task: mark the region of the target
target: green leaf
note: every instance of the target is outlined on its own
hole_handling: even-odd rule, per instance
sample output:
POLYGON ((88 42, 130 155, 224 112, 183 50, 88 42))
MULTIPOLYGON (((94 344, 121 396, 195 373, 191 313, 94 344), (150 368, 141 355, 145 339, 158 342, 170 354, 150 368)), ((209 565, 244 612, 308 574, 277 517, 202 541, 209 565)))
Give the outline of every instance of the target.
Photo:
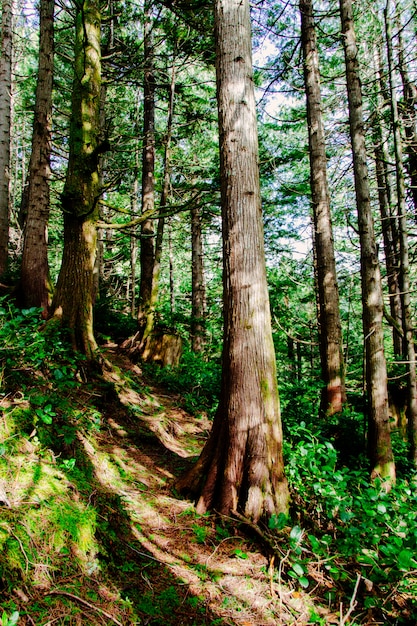
POLYGON ((305 571, 302 565, 298 563, 295 563, 292 568, 298 576, 303 576, 305 572, 305 571))
POLYGON ((299 582, 302 587, 306 589, 309 585, 309 580, 304 576, 303 576, 299 578, 299 582))
POLYGON ((278 530, 282 530, 286 525, 288 521, 288 520, 287 516, 283 513, 282 512, 278 514, 279 515, 273 514, 271 517, 268 522, 268 525, 269 529, 273 530, 277 529, 278 530))
POLYGON ((244 560, 248 558, 248 556, 246 553, 239 549, 235 549, 234 551, 233 549, 233 553, 236 557, 241 559, 244 560))
POLYGON ((299 542, 301 539, 303 535, 303 532, 301 528, 297 525, 291 529, 290 535, 290 539, 291 539, 294 541, 299 542))
POLYGON ((399 569, 407 571, 413 567, 414 563, 413 555, 411 551, 404 549, 398 555, 398 563, 399 569))
POLYGON ((19 616, 19 612, 16 611, 12 613, 8 621, 8 626, 16 626, 17 622, 18 624, 19 616))

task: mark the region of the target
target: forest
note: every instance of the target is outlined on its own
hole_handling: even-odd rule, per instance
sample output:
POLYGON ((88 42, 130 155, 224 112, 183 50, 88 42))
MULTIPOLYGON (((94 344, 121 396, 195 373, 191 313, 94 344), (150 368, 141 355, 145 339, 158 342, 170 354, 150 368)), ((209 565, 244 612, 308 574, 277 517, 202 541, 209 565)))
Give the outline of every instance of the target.
POLYGON ((190 625, 225 626, 417 624, 417 387, 415 333, 417 314, 417 0, 213 0, 1 0, 0 61, 0 626, 105 625, 190 625))

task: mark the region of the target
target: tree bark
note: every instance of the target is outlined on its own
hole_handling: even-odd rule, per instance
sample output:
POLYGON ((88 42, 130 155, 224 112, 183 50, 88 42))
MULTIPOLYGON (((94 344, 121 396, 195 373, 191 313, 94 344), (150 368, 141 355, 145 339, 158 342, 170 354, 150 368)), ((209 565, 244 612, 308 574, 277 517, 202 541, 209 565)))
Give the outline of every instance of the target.
POLYGON ((301 28, 304 63, 304 78, 306 94, 310 165, 310 180, 313 214, 315 257, 316 263, 318 300, 317 305, 322 378, 324 385, 321 402, 321 413, 331 415, 340 412, 346 400, 342 351, 342 340, 338 289, 337 280, 327 175, 327 164, 322 112, 319 66, 312 0, 300 0, 301 28))
POLYGON ((100 141, 101 54, 100 45, 100 35, 101 17, 98 0, 84 0, 76 4, 74 78, 72 96, 72 111, 70 127, 70 149, 68 167, 62 198, 62 205, 64 216, 64 249, 62 263, 52 307, 53 314, 62 320, 62 323, 70 329, 73 347, 83 352, 89 360, 94 360, 97 347, 93 331, 93 297, 94 285, 93 276, 96 252, 97 224, 99 212, 100 185, 99 162, 100 154, 107 148, 106 143, 100 141))
POLYGON ((193 352, 198 353, 203 351, 205 340, 204 336, 205 332, 205 292, 202 231, 200 208, 197 206, 192 208, 191 213, 192 261, 192 308, 191 341, 193 352))
POLYGON ((391 445, 388 408, 387 377, 382 321, 383 317, 383 302, 381 280, 371 207, 363 117, 361 84, 359 75, 358 54, 355 35, 351 0, 340 0, 340 9, 346 69, 346 79, 349 109, 349 120, 352 149, 358 223, 361 251, 361 264, 363 324, 365 351, 366 382, 368 403, 368 446, 371 465, 371 477, 382 477, 388 490, 395 481, 395 467, 391 445))
POLYGON ((0 71, 0 278, 4 275, 7 269, 8 257, 9 226, 10 208, 10 157, 11 147, 10 143, 11 129, 11 103, 12 81, 12 52, 13 40, 12 36, 13 0, 3 0, 2 7, 1 42, 0 71))
POLYGON ((392 331, 393 335, 393 345, 394 353, 397 357, 401 357, 404 351, 402 325, 402 315, 401 292, 399 281, 399 265, 400 267, 397 219, 392 210, 392 199, 390 179, 388 170, 389 156, 387 141, 383 133, 381 121, 384 111, 385 101, 379 94, 387 92, 383 80, 383 74, 381 64, 381 55, 376 47, 375 52, 375 66, 378 82, 375 89, 375 98, 377 105, 373 114, 372 127, 375 161, 375 167, 378 190, 379 205, 384 246, 384 251, 389 297, 390 315, 394 322, 392 331))
POLYGON ((30 160, 27 187, 23 194, 21 214, 25 220, 23 253, 21 267, 21 288, 23 304, 28 307, 34 306, 43 308, 43 317, 47 317, 52 295, 52 287, 49 273, 47 232, 50 207, 50 159, 52 143, 51 135, 52 129, 52 99, 54 36, 54 0, 40 0, 40 24, 39 59, 32 142, 32 150, 30 160))
POLYGON ((223 245, 224 326, 221 397, 210 436, 196 465, 177 484, 179 490, 197 495, 197 509, 200 513, 210 508, 226 514, 239 509, 252 521, 288 510, 288 488, 284 473, 282 450, 282 433, 266 275, 258 164, 258 143, 252 67, 249 2, 245 0, 215 0, 216 70, 219 123, 223 245))
POLYGON ((403 92, 402 121, 406 140, 405 145, 405 152, 407 156, 406 164, 409 176, 410 188, 410 193, 414 209, 414 217, 417 221, 417 119, 416 115, 417 95, 417 86, 411 82, 407 70, 407 65, 404 56, 404 49, 402 35, 402 26, 398 9, 398 5, 395 6, 396 11, 397 39, 397 51, 398 67, 402 82, 403 92))
POLYGON ((389 11, 389 0, 387 0, 385 12, 386 35, 390 82, 391 108, 393 127, 396 172, 397 202, 400 248, 400 281, 405 351, 407 363, 407 412, 409 443, 409 456, 414 465, 417 466, 417 391, 416 358, 410 293, 411 293, 409 252, 407 226, 405 184, 403 162, 402 143, 397 103, 392 81, 393 69, 392 38, 389 11))
MULTIPOLYGON (((142 213, 154 208, 155 201, 154 194, 155 140, 155 88, 154 65, 152 2, 145 2, 144 45, 144 107, 142 173, 142 213)), ((142 336, 146 328, 147 318, 151 305, 154 258, 154 219, 148 219, 141 224, 140 255, 140 279, 138 313, 139 336, 142 336)))
POLYGON ((160 201, 160 216, 158 220, 152 271, 151 292, 148 306, 146 312, 145 326, 141 341, 140 350, 143 351, 155 328, 155 315, 159 292, 159 287, 161 268, 161 263, 165 225, 165 213, 169 196, 170 180, 170 155, 172 131, 174 109, 176 76, 175 65, 175 54, 172 63, 172 68, 169 97, 166 134, 165 138, 164 165, 163 169, 164 173, 162 190, 160 201))

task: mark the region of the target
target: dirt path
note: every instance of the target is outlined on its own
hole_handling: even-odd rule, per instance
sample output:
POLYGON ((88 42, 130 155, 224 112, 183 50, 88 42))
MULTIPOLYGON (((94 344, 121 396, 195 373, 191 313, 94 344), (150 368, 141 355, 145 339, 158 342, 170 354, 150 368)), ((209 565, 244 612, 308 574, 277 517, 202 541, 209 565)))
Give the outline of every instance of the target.
POLYGON ((109 357, 130 377, 132 384, 127 387, 125 378, 114 371, 107 374, 107 380, 114 385, 118 398, 106 399, 102 409, 106 418, 106 425, 95 438, 95 448, 84 439, 83 445, 92 465, 102 493, 120 500, 123 505, 123 520, 119 513, 113 523, 117 528, 117 549, 113 549, 114 573, 123 592, 131 598, 145 624, 239 624, 243 626, 267 626, 279 624, 308 624, 310 612, 304 598, 272 581, 268 560, 259 550, 259 546, 236 532, 234 523, 216 520, 214 516, 196 516, 192 503, 176 498, 172 492, 172 482, 198 454, 210 426, 206 420, 193 418, 179 407, 179 399, 164 394, 161 389, 149 385, 143 390, 142 371, 122 356, 110 352, 109 357))

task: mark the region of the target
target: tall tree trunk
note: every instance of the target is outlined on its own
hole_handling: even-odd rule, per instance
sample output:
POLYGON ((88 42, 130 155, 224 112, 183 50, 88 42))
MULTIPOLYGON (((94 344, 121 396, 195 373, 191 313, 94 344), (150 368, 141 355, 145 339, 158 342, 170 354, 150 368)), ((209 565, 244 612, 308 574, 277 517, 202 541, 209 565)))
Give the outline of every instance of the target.
POLYGON ((63 324, 70 329, 74 348, 81 351, 92 361, 97 346, 93 331, 93 293, 94 287, 93 276, 96 252, 97 223, 99 212, 100 184, 99 163, 100 154, 107 148, 106 142, 100 142, 101 51, 100 46, 100 35, 101 17, 98 0, 84 0, 76 4, 74 78, 72 96, 72 110, 70 128, 70 147, 68 167, 62 198, 62 205, 64 216, 64 247, 62 263, 52 307, 53 314, 61 319, 63 324))
POLYGON ((392 209, 392 199, 390 179, 388 170, 389 156, 387 141, 384 136, 381 121, 387 102, 379 95, 387 91, 383 81, 383 75, 379 50, 375 47, 375 66, 378 82, 375 87, 375 99, 377 103, 376 108, 373 114, 372 129, 374 147, 375 165, 383 240, 384 244, 384 253, 388 285, 390 313, 393 336, 393 345, 394 353, 397 357, 401 357, 404 351, 403 344, 402 315, 401 292, 399 281, 399 253, 397 220, 392 209))
POLYGON ((175 292, 174 269, 174 256, 173 252, 172 229, 172 222, 169 218, 168 227, 168 237, 169 259, 169 282, 170 304, 170 312, 172 316, 175 306, 175 292))
POLYGON ((161 269, 161 263, 165 222, 164 212, 166 212, 169 194, 170 180, 170 154, 174 108, 176 76, 175 65, 175 56, 174 54, 171 77, 169 101, 168 106, 167 125, 165 139, 164 162, 164 175, 160 203, 160 215, 158 221, 152 272, 151 292, 146 313, 146 323, 142 336, 140 349, 144 351, 146 342, 153 332, 155 324, 155 315, 159 292, 159 285, 161 269))
MULTIPOLYGON (((154 209, 155 129, 155 88, 154 65, 153 34, 152 2, 146 1, 144 11, 144 108, 143 137, 142 176, 142 213, 154 209)), ((154 262, 154 219, 148 219, 141 224, 140 265, 141 271, 140 280, 138 317, 139 335, 142 335, 146 327, 147 318, 151 304, 153 268, 154 262)))
POLYGON ((395 481, 395 467, 391 445, 388 408, 387 377, 382 320, 383 316, 383 299, 380 272, 371 207, 367 164, 362 104, 362 92, 359 74, 358 56, 352 11, 352 0, 340 0, 340 9, 346 68, 346 78, 349 109, 349 119, 352 148, 355 186, 361 254, 362 301, 363 311, 363 327, 365 347, 365 360, 368 408, 368 442, 372 477, 380 476, 384 480, 387 488, 395 481))
POLYGON ((313 213, 315 257, 316 261, 318 301, 318 320, 322 377, 325 386, 322 394, 321 412, 330 415, 340 412, 346 399, 342 350, 342 340, 337 279, 327 177, 327 164, 322 112, 319 66, 312 0, 300 0, 301 26, 304 67, 304 77, 306 92, 310 165, 310 181, 313 213))
POLYGON ((54 43, 54 0, 41 0, 39 9, 40 19, 39 59, 32 142, 32 150, 30 159, 27 186, 22 198, 22 214, 25 218, 23 251, 21 269, 21 285, 23 304, 28 307, 34 306, 43 308, 45 318, 51 303, 52 289, 49 272, 47 231, 50 207, 50 157, 51 153, 53 61, 54 43))
POLYGON ((401 76, 403 91, 402 119, 406 141, 405 146, 405 152, 407 155, 407 167, 410 183, 410 194, 413 202, 415 219, 417 220, 417 118, 416 114, 417 96, 417 89, 416 85, 412 83, 408 75, 407 66, 404 56, 404 50, 402 36, 402 26, 397 3, 396 8, 397 42, 397 48, 398 68, 401 76))
MULTIPOLYGON (((132 318, 135 318, 136 308, 136 273, 137 251, 138 251, 136 227, 134 227, 130 237, 130 266, 131 288, 130 299, 131 297, 131 304, 130 309, 132 318)), ((135 146, 135 166, 133 172, 133 181, 131 195, 131 216, 132 220, 136 219, 138 214, 138 202, 139 186, 138 182, 139 160, 139 151, 138 146, 135 146)))
POLYGON ((284 472, 282 449, 282 433, 265 264, 258 164, 258 139, 252 68, 249 0, 215 0, 216 67, 219 121, 223 243, 224 326, 221 398, 210 436, 196 465, 178 483, 179 490, 198 495, 198 512, 213 508, 225 514, 240 508, 248 518, 254 520, 288 510, 288 490, 284 472))
POLYGON ((12 48, 13 44, 12 33, 13 9, 13 0, 3 0, 2 7, 1 42, 0 71, 0 279, 7 270, 8 256, 9 225, 10 211, 10 188, 11 114, 12 68, 12 48))
POLYGON ((196 353, 202 352, 205 343, 204 339, 205 327, 204 323, 205 313, 205 292, 202 231, 200 207, 196 206, 191 209, 192 266, 192 311, 191 334, 192 350, 196 353))
POLYGON ((403 325, 405 344, 408 376, 407 381, 407 411, 409 442, 409 453, 410 459, 417 467, 417 392, 416 359, 410 292, 411 288, 406 209, 405 185, 403 163, 402 143, 398 110, 393 84, 393 62, 391 24, 389 14, 389 0, 386 1, 385 16, 387 47, 390 83, 392 120, 393 124, 397 190, 397 204, 400 242, 400 281, 403 317, 403 325))

